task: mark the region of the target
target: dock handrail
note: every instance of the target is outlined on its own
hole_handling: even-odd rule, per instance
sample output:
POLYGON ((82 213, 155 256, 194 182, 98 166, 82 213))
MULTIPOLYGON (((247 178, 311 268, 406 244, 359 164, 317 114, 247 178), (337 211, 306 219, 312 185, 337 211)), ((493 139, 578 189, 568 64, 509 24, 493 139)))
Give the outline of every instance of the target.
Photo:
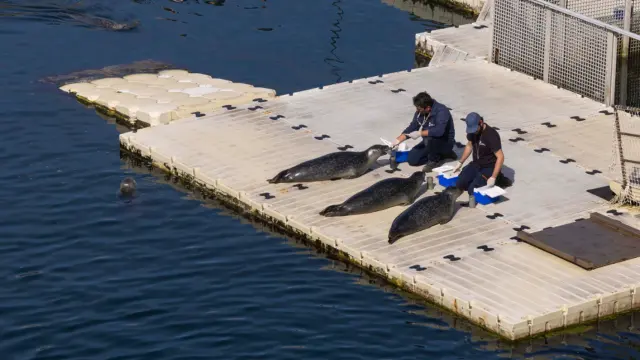
POLYGON ((617 33, 623 36, 626 36, 640 41, 640 35, 620 28, 616 26, 594 19, 579 13, 568 9, 561 6, 556 5, 543 0, 528 0, 528 1, 564 14, 569 16, 574 17, 593 25, 600 27, 609 31, 617 33))

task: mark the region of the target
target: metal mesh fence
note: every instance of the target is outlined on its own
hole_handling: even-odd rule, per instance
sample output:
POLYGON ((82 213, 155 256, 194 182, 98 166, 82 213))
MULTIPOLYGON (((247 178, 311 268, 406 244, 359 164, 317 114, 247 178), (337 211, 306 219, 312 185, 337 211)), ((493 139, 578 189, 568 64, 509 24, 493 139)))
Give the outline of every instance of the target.
POLYGON ((612 169, 616 171, 619 175, 615 181, 614 191, 618 194, 611 202, 623 205, 640 205, 640 108, 636 107, 618 106, 614 106, 615 118, 613 149, 613 156, 612 169))
MULTIPOLYGON (((498 64, 529 75, 609 105, 618 104, 640 107, 640 40, 629 38, 628 57, 623 52, 624 38, 620 32, 605 28, 579 17, 577 13, 613 26, 620 29, 624 28, 624 19, 627 0, 494 0, 494 10, 493 49, 489 59, 498 64), (560 12, 545 5, 553 4, 576 13, 560 12)), ((640 0, 631 0, 630 31, 634 33, 640 33, 640 0)))
MULTIPOLYGON (((529 0, 495 0, 494 9, 493 49, 490 60, 498 64, 543 80, 601 102, 606 102, 610 93, 609 87, 611 83, 607 67, 611 65, 612 48, 618 38, 610 36, 607 30, 579 19, 551 9, 529 0)), ((548 2, 558 4, 559 0, 552 0, 548 2)))

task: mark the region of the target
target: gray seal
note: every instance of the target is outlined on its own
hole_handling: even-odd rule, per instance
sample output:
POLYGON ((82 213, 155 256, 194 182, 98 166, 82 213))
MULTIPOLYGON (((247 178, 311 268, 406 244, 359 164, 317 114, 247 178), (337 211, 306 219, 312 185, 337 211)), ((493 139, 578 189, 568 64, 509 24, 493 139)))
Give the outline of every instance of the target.
POLYGON ((386 154, 390 151, 390 147, 383 145, 373 145, 366 150, 361 152, 349 151, 345 151, 330 153, 301 163, 293 167, 282 171, 272 178, 266 181, 272 184, 298 182, 309 182, 342 179, 351 179, 356 178, 366 173, 373 164, 382 156, 386 154))
POLYGON ((126 177, 121 183, 120 186, 120 195, 125 196, 130 196, 134 195, 136 191, 137 185, 134 179, 130 177, 126 177))
POLYGON ((455 203, 457 199, 463 192, 456 187, 449 187, 439 194, 426 197, 416 202, 411 206, 405 210, 394 219, 388 234, 388 242, 392 244, 401 238, 429 228, 435 225, 448 223, 453 218, 455 209, 455 203))
POLYGON ((331 205, 322 210, 319 214, 328 217, 355 215, 375 212, 399 205, 407 205, 412 204, 418 195, 426 178, 426 174, 422 171, 416 171, 408 178, 391 178, 382 180, 355 194, 341 204, 331 205))

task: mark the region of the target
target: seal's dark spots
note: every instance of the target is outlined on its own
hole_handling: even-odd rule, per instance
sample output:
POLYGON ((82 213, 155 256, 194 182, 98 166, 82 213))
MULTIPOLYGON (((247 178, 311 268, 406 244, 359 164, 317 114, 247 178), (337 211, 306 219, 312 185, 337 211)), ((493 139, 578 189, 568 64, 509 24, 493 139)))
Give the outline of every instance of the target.
POLYGON ((370 81, 367 83, 372 84, 383 83, 383 81, 381 80, 373 80, 375 81, 370 81))
POLYGON ((526 131, 525 131, 519 128, 516 128, 511 130, 515 132, 519 135, 525 134, 528 132, 526 131))
POLYGON ((232 110, 237 108, 232 105, 224 105, 222 107, 227 109, 228 110, 232 110))
POLYGON ((201 117, 205 116, 205 114, 200 112, 201 111, 198 111, 190 113, 194 115, 197 117, 201 117))
POLYGON ((522 231, 526 229, 530 229, 531 228, 525 225, 523 225, 517 228, 513 228, 514 231, 522 231))
POLYGON ((613 209, 611 210, 606 211, 606 213, 613 214, 611 215, 618 216, 625 214, 614 209, 613 209))
POLYGON ((564 164, 567 164, 571 162, 575 162, 575 160, 570 158, 568 158, 564 160, 560 160, 558 161, 564 164))
POLYGON ((461 259, 460 257, 456 257, 455 255, 446 255, 448 256, 444 256, 443 258, 448 259, 451 261, 457 261, 461 259))
POLYGON ((553 124, 552 124, 549 122, 543 122, 545 123, 541 123, 541 125, 544 125, 548 127, 548 128, 552 128, 558 126, 553 124))
POLYGON ((482 246, 478 246, 477 249, 481 249, 485 252, 493 251, 494 249, 494 248, 489 247, 486 245, 480 245, 482 246))
POLYGON ((297 185, 293 185, 292 187, 296 187, 300 190, 308 189, 308 186, 306 186, 302 184, 295 184, 297 185))
POLYGON ((570 118, 575 120, 579 122, 583 121, 587 120, 586 119, 579 116, 574 116, 570 117, 570 118))
POLYGON ((407 90, 400 88, 399 88, 395 90, 391 90, 391 92, 396 93, 402 92, 407 90))
POLYGON ((318 140, 322 140, 326 138, 330 138, 330 136, 325 134, 324 134, 320 136, 317 136, 313 137, 318 140))
POLYGON ((340 149, 338 150, 345 151, 349 149, 351 149, 354 147, 350 145, 345 145, 337 148, 340 149))
POLYGON ((265 102, 269 101, 261 98, 257 98, 252 100, 253 102, 257 102, 262 103, 265 102))
POLYGON ((426 268, 421 266, 422 265, 416 264, 417 265, 413 265, 408 268, 413 269, 417 271, 422 271, 426 270, 426 268))
POLYGON ((290 127, 295 130, 298 130, 302 128, 307 128, 307 126, 303 124, 299 124, 301 125, 295 126, 290 127))
POLYGON ((547 148, 543 148, 545 147, 538 149, 534 149, 535 152, 540 153, 547 151, 551 151, 547 148))
POLYGON ((509 141, 516 143, 519 141, 524 141, 524 139, 520 137, 518 137, 514 139, 509 139, 509 141))
POLYGON ((503 215, 499 213, 495 213, 492 215, 487 215, 486 217, 493 220, 494 219, 496 219, 498 217, 502 217, 503 215))
POLYGON ((258 105, 257 105, 253 107, 251 107, 247 108, 251 111, 256 111, 258 109, 262 109, 264 108, 258 105))
POLYGON ((277 115, 275 116, 269 117, 270 119, 275 121, 281 118, 285 118, 285 116, 281 115, 277 115))
POLYGON ((275 198, 275 196, 270 194, 269 192, 263 192, 265 193, 260 193, 259 195, 264 197, 264 198, 268 200, 269 199, 275 198))
POLYGON ((594 175, 602 172, 600 171, 595 169, 591 171, 587 171, 586 173, 590 175, 594 175))

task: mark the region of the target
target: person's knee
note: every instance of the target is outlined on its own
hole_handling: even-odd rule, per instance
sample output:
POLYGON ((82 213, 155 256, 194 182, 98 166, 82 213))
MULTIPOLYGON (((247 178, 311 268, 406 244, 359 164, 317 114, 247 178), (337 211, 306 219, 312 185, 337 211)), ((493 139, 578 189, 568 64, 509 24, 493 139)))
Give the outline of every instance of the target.
POLYGON ((411 154, 408 155, 407 160, 408 165, 413 166, 419 166, 420 164, 420 160, 421 160, 419 156, 411 156, 411 154))

